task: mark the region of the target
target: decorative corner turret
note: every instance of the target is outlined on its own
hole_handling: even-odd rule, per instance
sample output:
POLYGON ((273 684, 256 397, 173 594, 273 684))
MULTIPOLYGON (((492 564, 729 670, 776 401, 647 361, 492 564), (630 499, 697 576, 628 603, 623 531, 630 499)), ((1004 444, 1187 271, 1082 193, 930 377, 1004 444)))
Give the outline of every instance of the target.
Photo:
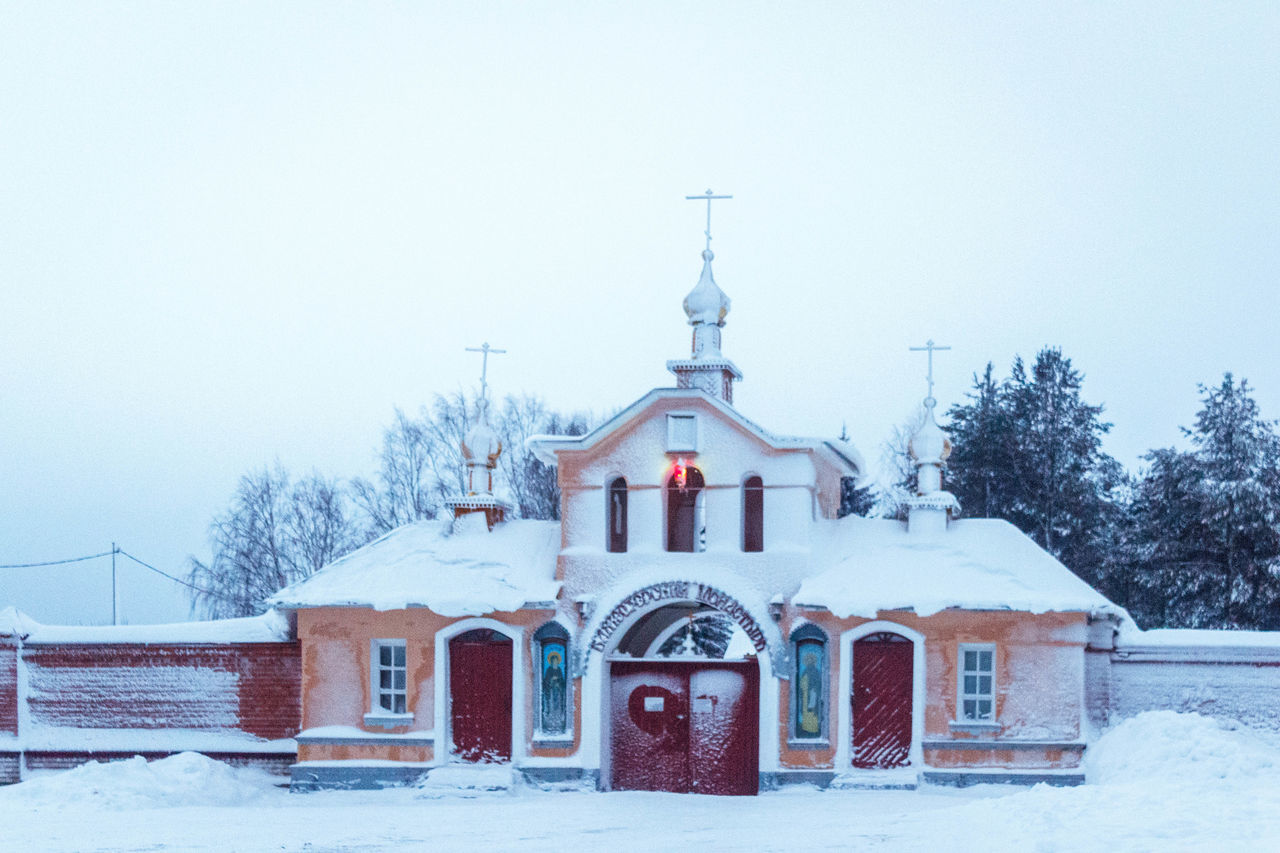
POLYGON ((733 196, 716 196, 708 189, 705 194, 685 198, 707 201, 706 247, 702 253, 703 265, 699 280, 683 302, 683 308, 693 329, 690 359, 667 361, 667 368, 676 375, 678 388, 697 388, 732 405, 732 382, 742 379, 742 372, 721 353, 721 330, 731 306, 731 300, 716 284, 712 270, 713 253, 710 248, 710 201, 717 199, 729 199, 733 196))
POLYGON ((909 442, 908 449, 916 470, 916 492, 906 502, 908 513, 908 532, 912 534, 938 533, 945 531, 948 518, 960 511, 959 502, 953 494, 942 489, 942 469, 952 450, 951 443, 935 419, 936 400, 933 395, 932 358, 934 351, 951 349, 937 346, 930 339, 924 347, 912 347, 911 351, 925 351, 929 352, 928 395, 923 402, 924 416, 921 424, 909 442))
POLYGON ((494 349, 486 342, 479 348, 466 348, 470 351, 482 352, 484 356, 481 380, 481 392, 474 421, 465 434, 460 446, 467 479, 467 494, 463 498, 446 500, 445 504, 453 513, 455 523, 464 516, 483 511, 488 529, 504 520, 511 507, 493 494, 493 473, 503 449, 502 441, 489 423, 487 391, 487 358, 490 353, 504 353, 505 350, 494 349))

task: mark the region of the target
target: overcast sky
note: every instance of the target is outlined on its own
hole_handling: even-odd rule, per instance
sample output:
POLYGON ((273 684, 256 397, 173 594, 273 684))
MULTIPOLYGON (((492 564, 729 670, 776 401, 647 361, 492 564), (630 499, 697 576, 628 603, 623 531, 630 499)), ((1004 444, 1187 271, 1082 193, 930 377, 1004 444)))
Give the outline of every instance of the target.
MULTIPOLYGON (((664 361, 688 355, 689 331, 679 304, 699 275, 704 205, 683 198, 709 188, 736 196, 714 210, 715 275, 732 300, 723 349, 744 371, 736 406, 774 432, 834 436, 844 424, 869 460, 924 394, 924 358, 906 350, 931 338, 954 347, 936 365, 942 408, 960 399, 988 359, 1004 375, 1014 355, 1059 345, 1085 375, 1085 394, 1116 426, 1105 447, 1132 469, 1146 449, 1175 443, 1198 409, 1197 383, 1215 383, 1227 369, 1250 379, 1266 416, 1280 417, 1280 50, 1280 6, 1270 3, 580 3, 378 4, 0 3, 0 564, 107 551, 111 542, 170 572, 183 573, 188 555, 208 556, 207 528, 245 471, 278 460, 293 472, 366 475, 394 406, 414 410, 435 392, 475 386, 479 359, 463 350, 487 340, 510 351, 490 364, 494 392, 536 392, 556 408, 610 411, 671 380, 664 361)), ((0 598, 47 622, 100 622, 110 618, 109 560, 58 568, 0 572, 0 598)), ((185 617, 181 588, 121 562, 121 616, 134 622, 185 617)))

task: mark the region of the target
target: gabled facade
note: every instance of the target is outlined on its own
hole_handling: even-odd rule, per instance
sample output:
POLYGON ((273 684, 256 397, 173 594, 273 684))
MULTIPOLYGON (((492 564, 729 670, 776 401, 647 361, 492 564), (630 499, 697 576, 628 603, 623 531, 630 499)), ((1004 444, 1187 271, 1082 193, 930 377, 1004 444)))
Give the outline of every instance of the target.
POLYGON ((1092 632, 1109 636, 1119 611, 1009 524, 955 519, 955 499, 941 489, 940 471, 949 449, 931 414, 911 445, 921 475, 909 522, 838 517, 842 479, 864 477, 861 458, 844 442, 771 436, 732 408, 732 385, 743 375, 719 350, 729 300, 714 283, 708 250, 700 279, 684 305, 694 332, 691 358, 669 363, 680 387, 652 391, 586 437, 536 437, 531 447, 559 471, 561 522, 504 521, 500 500, 476 485, 475 466, 495 464, 492 446, 471 461, 473 493, 458 503, 456 520, 403 527, 275 596, 275 606, 296 610, 303 671, 303 726, 293 778, 296 788, 381 785, 415 778, 434 767, 455 763, 507 762, 533 779, 627 788, 745 795, 786 781, 907 786, 920 781, 1078 781, 1087 735, 1086 658, 1092 632))

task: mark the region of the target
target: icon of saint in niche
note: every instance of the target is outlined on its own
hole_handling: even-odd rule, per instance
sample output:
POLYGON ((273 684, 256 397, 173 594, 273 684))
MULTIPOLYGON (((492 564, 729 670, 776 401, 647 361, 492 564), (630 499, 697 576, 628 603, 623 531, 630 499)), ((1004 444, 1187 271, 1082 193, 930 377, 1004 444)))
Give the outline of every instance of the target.
POLYGON ((821 723, 820 714, 822 689, 821 678, 820 651, 816 648, 811 646, 801 650, 801 664, 798 676, 797 692, 798 704, 797 726, 799 737, 819 737, 821 733, 821 723))
POLYGON ((566 684, 563 647, 556 645, 544 646, 541 688, 542 730, 549 733, 563 733, 566 729, 566 684))

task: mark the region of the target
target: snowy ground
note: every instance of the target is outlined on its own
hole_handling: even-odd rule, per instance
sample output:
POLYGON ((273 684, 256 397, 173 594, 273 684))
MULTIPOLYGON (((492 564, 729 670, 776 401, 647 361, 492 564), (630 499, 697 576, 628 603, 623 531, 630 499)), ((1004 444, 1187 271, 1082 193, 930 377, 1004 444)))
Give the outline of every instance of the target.
POLYGON ((274 779, 255 771, 235 770, 191 753, 147 764, 140 759, 46 775, 0 790, 0 845, 7 850, 35 851, 158 850, 319 851, 361 849, 588 851, 592 850, 848 850, 1009 851, 1280 850, 1280 748, 1254 732, 1228 729, 1199 716, 1154 711, 1120 725, 1094 746, 1088 768, 1090 784, 1077 788, 926 788, 916 792, 786 790, 746 799, 639 793, 550 792, 526 788, 495 792, 462 791, 449 787, 292 795, 273 786, 274 779))

